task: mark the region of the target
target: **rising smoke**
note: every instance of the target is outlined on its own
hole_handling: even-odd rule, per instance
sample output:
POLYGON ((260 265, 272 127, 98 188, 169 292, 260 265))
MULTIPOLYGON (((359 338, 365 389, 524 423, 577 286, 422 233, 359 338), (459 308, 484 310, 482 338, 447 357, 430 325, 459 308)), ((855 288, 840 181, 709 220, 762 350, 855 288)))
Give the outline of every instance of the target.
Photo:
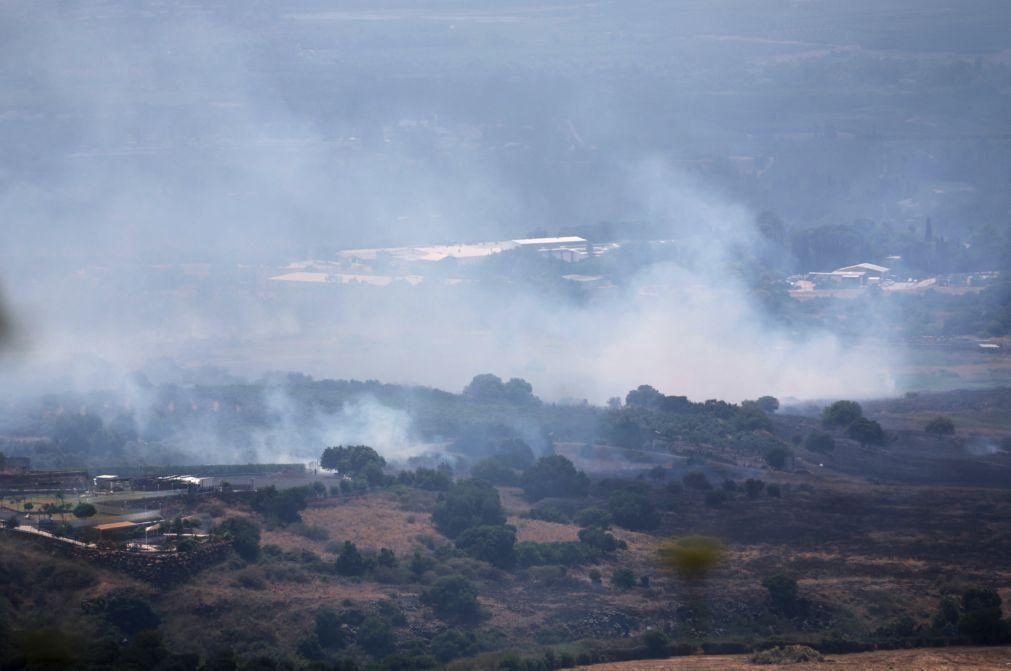
MULTIPOLYGON (((0 270, 30 347, 4 362, 5 393, 113 387, 155 359, 169 357, 188 369, 211 364, 247 377, 273 370, 301 370, 319 377, 365 378, 459 389, 479 371, 527 378, 544 399, 574 398, 600 402, 645 382, 694 399, 717 397, 735 401, 767 393, 800 398, 890 394, 895 356, 821 332, 796 332, 774 320, 733 268, 736 253, 760 244, 753 223, 756 213, 720 188, 679 168, 680 155, 612 143, 637 122, 616 100, 607 78, 582 75, 554 81, 562 62, 540 63, 521 50, 551 35, 522 2, 498 17, 420 9, 368 23, 354 10, 323 15, 297 11, 111 3, 101 11, 86 4, 48 5, 14 2, 0 8, 0 60, 24 99, 0 117, 0 139, 8 149, 0 166, 0 218, 5 231, 0 270), (601 220, 645 221, 680 250, 676 257, 648 263, 616 286, 580 298, 490 276, 459 286, 433 280, 416 287, 308 287, 279 292, 264 279, 284 263, 355 247, 506 239, 601 220), (517 88, 506 75, 513 66, 537 73, 528 88, 517 88), (498 38, 520 49, 518 60, 486 48, 498 38), (464 67, 478 51, 489 60, 464 67), (424 50, 426 38, 446 47, 424 50)), ((366 442, 385 446, 396 456, 411 456, 410 417, 367 399, 331 415, 302 416, 281 395, 270 401, 283 429, 255 436, 228 460, 303 455, 322 442, 366 442)), ((700 120, 688 111, 668 123, 688 135, 700 120)), ((184 442, 197 451, 210 432, 196 424, 184 442)))

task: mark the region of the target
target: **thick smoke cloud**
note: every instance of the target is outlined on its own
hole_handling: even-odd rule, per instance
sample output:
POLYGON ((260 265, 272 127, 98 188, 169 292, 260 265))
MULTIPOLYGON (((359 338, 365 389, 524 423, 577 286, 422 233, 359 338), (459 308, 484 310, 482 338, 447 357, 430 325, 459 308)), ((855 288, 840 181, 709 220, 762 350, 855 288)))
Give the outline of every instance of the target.
MULTIPOLYGON (((586 398, 598 403, 644 382, 694 398, 741 399, 767 393, 798 397, 888 394, 893 360, 824 333, 794 333, 774 323, 732 268, 735 252, 758 245, 751 207, 678 166, 681 156, 612 144, 637 118, 618 104, 608 77, 579 76, 553 82, 559 62, 532 68, 534 48, 559 29, 529 22, 530 7, 519 2, 491 32, 471 15, 414 9, 403 22, 383 14, 382 57, 369 64, 361 47, 376 36, 359 10, 331 15, 218 6, 202 8, 114 3, 102 7, 10 3, 2 11, 2 64, 20 95, 0 121, 0 137, 9 150, 0 164, 0 219, 5 230, 0 271, 31 346, 6 366, 7 393, 57 386, 103 388, 156 358, 171 357, 184 366, 216 365, 250 377, 271 370, 300 370, 319 376, 371 378, 460 389, 475 372, 527 377, 544 399, 586 398), (648 264, 620 285, 579 299, 491 276, 458 287, 441 282, 440 270, 418 288, 275 287, 266 280, 273 269, 298 258, 329 258, 339 248, 505 239, 600 220, 646 221, 680 250, 677 258, 648 264), (415 79, 421 70, 442 94, 454 85, 468 86, 454 115, 415 79), (441 60, 412 62, 409 51, 437 38, 447 45, 441 60), (526 129, 522 121, 540 108, 552 120, 542 128, 526 129), (539 80, 519 90, 507 74, 513 69, 539 80), (526 51, 517 56, 491 48, 497 38, 526 51)), ((328 442, 357 441, 408 445, 408 417, 394 417, 366 402, 318 431, 328 442)), ((297 450, 264 437, 254 452, 293 455, 297 450)), ((669 123, 688 134, 699 120, 689 111, 669 123)))

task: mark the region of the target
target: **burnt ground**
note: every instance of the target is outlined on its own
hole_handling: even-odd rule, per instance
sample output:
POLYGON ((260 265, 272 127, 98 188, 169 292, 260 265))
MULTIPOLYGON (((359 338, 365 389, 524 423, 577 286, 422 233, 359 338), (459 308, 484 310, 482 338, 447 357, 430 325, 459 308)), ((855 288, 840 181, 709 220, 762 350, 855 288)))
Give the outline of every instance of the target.
MULTIPOLYGON (((180 650, 206 653, 224 644, 253 654, 294 653, 320 606, 373 608, 387 600, 404 611, 410 636, 426 640, 447 627, 419 602, 419 593, 439 575, 461 573, 479 585, 483 617, 465 626, 503 647, 526 650, 584 640, 599 645, 629 641, 655 626, 679 642, 720 642, 748 645, 772 638, 813 643, 826 640, 875 641, 875 631, 905 617, 926 626, 941 596, 976 586, 997 588, 1007 603, 1011 595, 1011 495, 1002 470, 1004 455, 971 455, 959 443, 969 430, 998 438, 1006 402, 995 402, 985 424, 967 430, 979 408, 975 403, 940 409, 959 425, 955 438, 938 439, 924 435, 916 424, 939 411, 921 398, 906 408, 907 400, 865 408, 899 438, 880 448, 866 449, 843 439, 829 456, 799 451, 791 470, 773 472, 754 455, 698 446, 677 446, 675 455, 658 454, 632 465, 613 448, 586 455, 580 465, 599 469, 594 478, 618 475, 629 478, 657 464, 663 467, 663 479, 645 478, 664 507, 660 527, 649 533, 613 529, 629 546, 600 564, 567 568, 548 566, 506 572, 463 557, 444 558, 418 582, 407 579, 344 578, 318 569, 334 561, 334 546, 350 539, 366 552, 391 547, 404 562, 414 551, 437 556, 448 542, 430 524, 434 493, 395 488, 344 501, 317 501, 303 515, 306 525, 325 532, 310 538, 292 527, 265 528, 262 541, 285 553, 251 565, 232 559, 207 569, 180 585, 161 588, 143 584, 162 616, 166 639, 180 650), (657 552, 669 538, 691 534, 715 535, 727 545, 723 564, 701 583, 686 584, 664 571, 657 552), (782 495, 750 498, 738 489, 719 508, 706 505, 704 492, 672 487, 673 495, 659 496, 689 470, 704 470, 717 487, 723 478, 757 477, 781 485, 782 495), (798 578, 800 603, 788 614, 772 608, 761 580, 780 571, 798 578), (649 578, 649 585, 621 591, 610 583, 611 572, 620 567, 649 578), (598 584, 589 579, 594 568, 604 577, 598 584)), ((499 488, 502 500, 521 541, 574 541, 578 527, 526 518, 531 505, 517 488, 499 488)), ((124 582, 114 571, 92 568, 96 577, 52 596, 71 605, 124 582)), ((30 548, 0 547, 0 561, 39 567, 52 560, 30 548)), ((227 503, 202 502, 190 513, 210 515, 209 525, 226 516, 250 514, 227 503)), ((816 427, 816 419, 784 415, 776 418, 778 432, 816 427)), ((580 501, 579 506, 607 506, 602 495, 580 501)), ((580 461, 577 446, 560 446, 562 451, 580 461)), ((25 584, 46 584, 26 577, 25 584)))

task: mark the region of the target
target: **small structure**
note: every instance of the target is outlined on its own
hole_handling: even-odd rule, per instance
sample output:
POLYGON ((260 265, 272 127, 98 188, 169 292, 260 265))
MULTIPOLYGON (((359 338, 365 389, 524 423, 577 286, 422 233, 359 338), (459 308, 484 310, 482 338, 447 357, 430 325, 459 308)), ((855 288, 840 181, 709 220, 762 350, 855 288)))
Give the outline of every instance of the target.
POLYGON ((87 530, 92 534, 97 534, 98 540, 111 540, 131 538, 137 534, 145 525, 141 523, 128 521, 120 521, 94 525, 87 530))
POLYGON ((98 492, 105 492, 110 493, 118 491, 123 491, 129 488, 130 482, 130 478, 123 478, 117 475, 111 474, 102 474, 94 477, 93 482, 94 490, 98 492))
POLYGON ((870 284, 880 284, 882 280, 888 276, 890 269, 886 267, 870 263, 861 263, 839 268, 830 272, 814 272, 808 273, 808 278, 818 287, 830 285, 849 287, 858 287, 870 284))

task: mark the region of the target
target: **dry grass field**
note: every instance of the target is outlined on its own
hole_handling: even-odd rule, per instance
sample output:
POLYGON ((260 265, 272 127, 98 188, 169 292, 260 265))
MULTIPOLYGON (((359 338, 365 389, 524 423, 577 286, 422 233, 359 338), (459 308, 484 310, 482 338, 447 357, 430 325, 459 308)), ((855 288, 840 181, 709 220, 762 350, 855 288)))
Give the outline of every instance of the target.
POLYGON ((817 671, 832 669, 842 671, 952 671, 956 669, 979 671, 1005 671, 1011 668, 1011 648, 946 648, 942 649, 929 649, 886 651, 827 656, 823 662, 776 665, 757 665, 750 662, 747 656, 694 656, 669 659, 601 664, 576 668, 586 671, 817 671))

